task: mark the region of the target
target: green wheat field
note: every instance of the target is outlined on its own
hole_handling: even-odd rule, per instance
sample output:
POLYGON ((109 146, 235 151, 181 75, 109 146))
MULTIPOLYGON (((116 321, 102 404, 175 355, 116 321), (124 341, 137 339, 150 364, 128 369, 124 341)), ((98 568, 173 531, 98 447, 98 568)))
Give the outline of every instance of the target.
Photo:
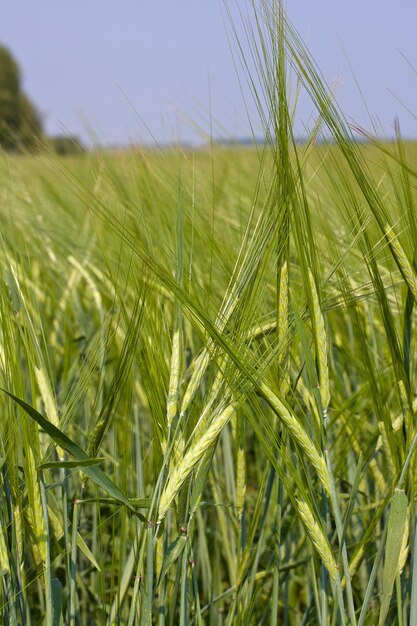
POLYGON ((293 626, 417 624, 416 460, 417 428, 416 314, 417 282, 417 143, 402 141, 399 125, 393 142, 378 140, 376 131, 362 136, 348 124, 302 42, 275 5, 263 6, 248 36, 253 56, 248 64, 237 41, 235 51, 242 75, 250 81, 266 140, 252 147, 213 145, 203 149, 134 149, 118 152, 95 151, 73 157, 0 155, 0 482, 0 623, 6 625, 293 626), (316 113, 304 143, 293 140, 293 118, 298 92, 307 92, 316 113))

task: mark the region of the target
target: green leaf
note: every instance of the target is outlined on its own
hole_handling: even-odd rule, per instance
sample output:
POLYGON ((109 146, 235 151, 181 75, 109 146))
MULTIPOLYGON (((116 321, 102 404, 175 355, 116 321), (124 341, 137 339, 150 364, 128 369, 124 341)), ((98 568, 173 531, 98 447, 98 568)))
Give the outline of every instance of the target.
MULTIPOLYGON (((108 505, 120 505, 119 501, 113 498, 97 497, 99 498, 93 498, 77 499, 78 504, 90 503, 94 503, 92 502, 108 505)), ((129 498, 130 503, 138 508, 145 508, 149 509, 151 505, 151 498, 129 498)))
MULTIPOLYGON (((32 419, 38 423, 41 427, 55 442, 59 446, 65 450, 79 461, 91 461, 90 457, 74 442, 64 433, 43 416, 31 406, 11 393, 4 389, 0 388, 5 393, 17 403, 32 419)), ((90 466, 86 465, 83 470, 88 477, 111 496, 123 504, 130 510, 143 522, 147 522, 146 518, 137 512, 127 497, 106 475, 101 468, 96 465, 90 466)))
POLYGON ((78 547, 84 555, 91 563, 96 570, 100 572, 101 572, 101 569, 97 561, 80 534, 81 533, 77 533, 77 543, 78 547))
POLYGON ((408 500, 404 491, 397 488, 394 492, 391 503, 391 507, 388 520, 388 526, 384 566, 382 586, 381 605, 378 625, 382 626, 385 622, 389 609, 394 584, 398 568, 402 542, 405 528, 407 514, 408 500))
POLYGON ((158 582, 158 586, 162 581, 171 565, 178 559, 186 545, 187 539, 187 535, 179 535, 171 544, 168 548, 162 566, 161 571, 158 582))
POLYGON ((58 578, 54 578, 51 580, 52 594, 52 626, 60 626, 62 619, 62 585, 58 578))
POLYGON ((90 467, 95 465, 99 465, 100 463, 104 462, 105 458, 90 458, 85 460, 69 461, 62 461, 50 462, 38 465, 38 470, 42 470, 54 468, 64 468, 68 469, 77 468, 83 468, 90 467))

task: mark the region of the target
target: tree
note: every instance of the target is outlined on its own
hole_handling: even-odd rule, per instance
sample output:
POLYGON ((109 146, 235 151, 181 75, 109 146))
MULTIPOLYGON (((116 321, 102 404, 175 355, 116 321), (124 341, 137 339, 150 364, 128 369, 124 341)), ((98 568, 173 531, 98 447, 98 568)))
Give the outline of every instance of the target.
POLYGON ((21 73, 17 63, 6 47, 0 45, 0 144, 3 149, 8 150, 30 149, 36 145, 36 138, 42 137, 42 120, 36 108, 21 88, 21 73))
POLYGON ((57 154, 61 156, 78 155, 85 149, 81 141, 77 136, 73 135, 58 135, 49 138, 49 143, 55 152, 57 154))
POLYGON ((30 148, 34 145, 36 138, 40 138, 42 135, 42 120, 40 114, 25 93, 21 93, 19 100, 20 121, 19 136, 21 142, 24 147, 30 148))

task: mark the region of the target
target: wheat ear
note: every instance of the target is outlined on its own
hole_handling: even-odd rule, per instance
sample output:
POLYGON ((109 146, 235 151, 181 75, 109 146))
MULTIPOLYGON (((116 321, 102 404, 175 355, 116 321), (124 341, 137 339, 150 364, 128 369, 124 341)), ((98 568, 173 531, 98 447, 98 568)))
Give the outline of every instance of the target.
POLYGON ((293 438, 303 451, 315 469, 325 491, 330 495, 330 479, 329 474, 324 457, 318 451, 314 444, 289 408, 279 399, 265 383, 260 382, 258 388, 283 423, 288 429, 293 438))
POLYGON ((204 455, 215 443, 219 434, 235 413, 236 409, 235 405, 230 405, 220 412, 214 418, 203 435, 189 448, 180 462, 172 471, 167 484, 161 496, 158 515, 159 520, 162 520, 181 487, 196 465, 204 455))
POLYGON ((320 526, 316 521, 310 507, 303 501, 296 499, 296 504, 300 518, 316 550, 320 556, 330 575, 333 580, 336 581, 338 576, 338 568, 332 552, 327 538, 324 532, 320 526))
POLYGON ((397 264, 404 279, 407 285, 415 298, 417 299, 417 280, 410 262, 405 252, 392 228, 386 225, 385 230, 385 235, 397 264))
POLYGON ((330 399, 330 390, 328 364, 327 351, 327 339, 324 320, 319 301, 318 293, 313 275, 309 268, 309 276, 313 305, 313 324, 316 341, 317 360, 318 368, 321 401, 324 415, 326 415, 330 399))

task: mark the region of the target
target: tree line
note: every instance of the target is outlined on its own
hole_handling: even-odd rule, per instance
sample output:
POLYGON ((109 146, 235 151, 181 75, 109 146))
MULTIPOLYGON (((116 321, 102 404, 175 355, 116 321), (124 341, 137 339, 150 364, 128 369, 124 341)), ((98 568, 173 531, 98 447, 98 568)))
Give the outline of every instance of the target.
POLYGON ((15 152, 23 152, 39 150, 48 145, 58 153, 65 154, 78 151, 80 147, 80 143, 76 138, 64 136, 52 137, 46 137, 43 126, 42 117, 37 108, 22 88, 22 78, 19 65, 7 47, 0 44, 0 148, 6 151, 15 152))

